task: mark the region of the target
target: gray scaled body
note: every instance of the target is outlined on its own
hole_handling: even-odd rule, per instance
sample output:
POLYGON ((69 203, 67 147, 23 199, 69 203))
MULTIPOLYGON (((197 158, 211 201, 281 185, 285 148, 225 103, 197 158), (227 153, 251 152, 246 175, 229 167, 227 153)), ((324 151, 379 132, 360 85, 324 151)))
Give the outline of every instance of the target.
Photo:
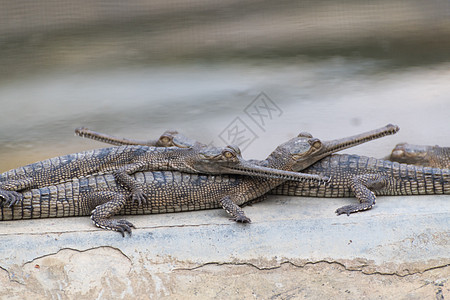
POLYGON ((337 210, 337 214, 348 214, 372 208, 375 203, 376 195, 421 195, 450 194, 450 170, 410 165, 362 156, 333 154, 302 171, 306 173, 330 177, 330 181, 323 185, 319 185, 312 183, 299 183, 288 181, 272 190, 270 194, 297 196, 320 197, 349 197, 356 196, 360 203, 342 207, 337 210))
POLYGON ((104 173, 112 173, 119 184, 129 190, 133 203, 136 199, 140 203, 148 201, 146 196, 139 184, 129 175, 139 171, 154 170, 171 170, 189 173, 222 174, 240 174, 273 178, 281 178, 297 180, 311 179, 320 180, 319 176, 303 175, 298 173, 265 168, 246 161, 241 156, 239 148, 235 146, 228 146, 223 148, 207 147, 196 145, 188 148, 172 147, 153 147, 138 145, 126 145, 124 146, 112 147, 86 151, 53 158, 8 171, 0 175, 0 199, 3 198, 6 204, 13 205, 21 201, 22 196, 19 192, 29 189, 47 186, 69 181, 76 178, 104 173))
MULTIPOLYGON (((118 185, 111 174, 99 175, 83 178, 77 178, 63 184, 53 185, 23 193, 24 198, 22 202, 11 207, 2 206, 2 220, 42 217, 73 216, 90 214, 95 225, 107 229, 131 232, 132 224, 125 220, 113 220, 109 218, 116 214, 137 214, 169 212, 204 209, 222 207, 238 222, 250 222, 240 207, 254 201, 285 181, 281 179, 226 175, 211 176, 172 172, 137 172, 132 175, 134 180, 139 183, 148 200, 143 206, 127 201, 127 190, 118 185)), ((258 162, 261 166, 282 170, 299 171, 334 152, 374 139, 397 132, 398 126, 389 125, 380 129, 347 138, 323 142, 309 134, 303 133, 276 148, 266 160, 258 162)))

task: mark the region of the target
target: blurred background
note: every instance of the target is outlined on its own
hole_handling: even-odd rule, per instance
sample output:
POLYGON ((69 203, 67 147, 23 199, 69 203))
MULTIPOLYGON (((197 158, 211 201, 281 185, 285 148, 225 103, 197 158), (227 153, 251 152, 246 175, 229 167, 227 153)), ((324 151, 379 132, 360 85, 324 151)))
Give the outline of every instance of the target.
POLYGON ((442 0, 420 1, 200 1, 23 1, 0 1, 0 172, 46 158, 103 146, 99 143, 74 137, 74 129, 83 126, 102 132, 130 138, 154 139, 167 129, 175 129, 198 140, 217 145, 240 144, 246 158, 264 158, 278 145, 302 131, 308 131, 322 139, 338 138, 394 123, 401 127, 399 134, 346 151, 380 157, 388 155, 395 144, 401 142, 450 146, 450 2, 442 0))

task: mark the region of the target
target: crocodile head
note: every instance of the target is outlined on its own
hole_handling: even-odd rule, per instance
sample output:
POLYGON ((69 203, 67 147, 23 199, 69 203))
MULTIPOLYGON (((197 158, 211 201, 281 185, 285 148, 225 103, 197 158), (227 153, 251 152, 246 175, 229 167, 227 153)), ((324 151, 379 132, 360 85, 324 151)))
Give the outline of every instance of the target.
POLYGON ((335 152, 352 147, 383 136, 395 134, 399 129, 397 125, 388 124, 387 126, 360 134, 340 139, 328 141, 322 141, 318 138, 314 138, 310 133, 302 132, 297 137, 292 139, 276 148, 267 159, 264 165, 271 168, 293 171, 299 171, 304 169, 321 159, 335 152))
POLYGON ((450 168, 450 147, 441 147, 437 145, 433 146, 421 145, 416 145, 403 143, 396 145, 391 154, 389 160, 401 163, 411 164, 418 165, 426 167, 443 168, 450 168))
POLYGON ((156 144, 157 147, 173 147, 186 148, 190 148, 194 146, 199 143, 185 136, 174 130, 167 130, 161 135, 156 144))
POLYGON ((230 166, 236 165, 243 161, 241 154, 240 148, 234 145, 230 145, 222 148, 216 147, 211 147, 201 148, 199 151, 199 157, 193 163, 195 168, 202 171, 209 173, 214 173, 218 170, 223 170, 230 166))
POLYGON ((328 180, 318 176, 269 168, 244 160, 241 155, 241 152, 238 146, 230 145, 223 148, 209 147, 205 147, 201 145, 197 145, 193 149, 198 151, 198 155, 193 159, 189 163, 196 172, 211 174, 229 174, 246 175, 269 178, 300 181, 307 180, 328 180))
POLYGON ((417 164, 421 164, 423 165, 427 163, 427 158, 428 152, 433 147, 422 145, 411 145, 406 143, 402 143, 396 145, 391 154, 390 159, 392 161, 396 161, 402 163, 417 164))

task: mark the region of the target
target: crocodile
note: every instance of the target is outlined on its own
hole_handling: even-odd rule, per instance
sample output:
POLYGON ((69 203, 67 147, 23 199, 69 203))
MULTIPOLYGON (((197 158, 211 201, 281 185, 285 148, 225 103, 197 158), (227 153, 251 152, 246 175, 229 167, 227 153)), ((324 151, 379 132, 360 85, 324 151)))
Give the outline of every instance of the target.
MULTIPOLYGON (((24 197, 23 201, 11 207, 1 206, 1 220, 35 218, 91 215, 91 219, 96 226, 106 229, 130 233, 134 225, 128 221, 123 219, 117 220, 109 218, 115 214, 142 214, 172 212, 217 208, 222 207, 238 222, 248 223, 251 221, 240 207, 256 201, 270 190, 284 182, 286 180, 236 175, 210 175, 182 173, 175 171, 149 171, 132 173, 133 178, 138 181, 147 197, 148 201, 141 206, 136 203, 127 201, 127 190, 117 184, 112 173, 74 179, 63 184, 49 186, 24 192, 24 197)), ((307 133, 301 133, 296 137, 277 147, 266 160, 259 162, 261 166, 283 170, 299 171, 334 152, 344 149, 387 135, 393 134, 398 131, 398 126, 389 125, 380 129, 342 139, 323 142, 307 133)))
MULTIPOLYGON (((450 168, 450 147, 446 147, 422 145, 416 145, 405 143, 400 143, 395 146, 388 160, 395 162, 438 168, 450 168)), ((163 133, 159 139, 160 140, 151 140, 147 141, 123 138, 97 132, 84 127, 75 130, 75 134, 78 136, 91 139, 102 142, 115 145, 152 145, 160 147, 179 147, 183 148, 190 147, 200 143, 181 134, 174 130, 169 130, 163 133)))
POLYGON ((403 143, 396 145, 391 154, 389 160, 398 162, 418 165, 439 168, 450 168, 450 147, 441 147, 437 145, 436 146, 418 145, 403 143))
POLYGON ((0 198, 4 199, 8 205, 14 205, 22 200, 22 194, 17 191, 42 187, 67 181, 74 178, 107 172, 112 173, 118 182, 130 191, 132 200, 140 204, 147 201, 144 193, 139 185, 130 175, 138 171, 153 170, 171 170, 192 173, 221 174, 235 174, 299 180, 322 180, 318 176, 293 172, 271 169, 248 162, 242 158, 240 150, 237 146, 228 146, 221 148, 196 145, 188 148, 170 147, 153 147, 137 145, 127 145, 123 146, 113 147, 85 151, 58 157, 36 163, 0 174, 0 198))
MULTIPOLYGON (((303 183, 288 181, 271 190, 268 194, 295 196, 322 197, 356 197, 361 203, 348 205, 337 209, 336 214, 349 214, 370 209, 375 205, 377 195, 409 195, 432 194, 449 194, 449 171, 441 168, 448 168, 449 148, 425 146, 418 146, 401 144, 396 146, 391 156, 401 157, 406 156, 405 161, 413 162, 424 161, 436 168, 425 168, 362 156, 336 154, 326 157, 301 172, 329 177, 330 181, 324 185, 318 185, 314 183, 303 183)), ((84 137, 98 140, 97 133, 86 129, 84 137)), ((108 135, 104 135, 104 142, 115 142, 121 139, 108 135)), ((192 145, 192 140, 178 134, 170 139, 188 140, 192 145)))
POLYGON ((325 185, 305 184, 288 181, 272 190, 270 194, 281 195, 316 197, 350 197, 355 196, 361 203, 348 205, 337 209, 336 214, 349 214, 365 210, 371 209, 376 201, 376 195, 392 196, 403 195, 421 195, 450 194, 450 170, 411 165, 363 156, 343 154, 334 154, 301 171, 306 173, 330 177, 330 181, 325 185))
MULTIPOLYGON (((75 135, 86 138, 89 138, 97 141, 114 145, 118 146, 129 145, 140 145, 144 146, 165 147, 170 147, 189 148, 195 145, 200 143, 181 134, 175 130, 167 130, 160 136, 158 140, 139 140, 120 137, 116 137, 108 134, 106 134, 91 130, 85 127, 82 127, 75 129, 75 135)), ((205 146, 207 145, 201 144, 205 146)))

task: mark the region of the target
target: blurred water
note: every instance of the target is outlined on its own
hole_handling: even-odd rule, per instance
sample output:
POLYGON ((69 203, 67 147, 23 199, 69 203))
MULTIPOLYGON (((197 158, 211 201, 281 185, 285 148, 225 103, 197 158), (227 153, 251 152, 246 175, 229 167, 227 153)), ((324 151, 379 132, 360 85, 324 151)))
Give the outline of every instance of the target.
POLYGON ((0 102, 2 109, 0 132, 0 171, 54 156, 106 145, 75 137, 73 131, 76 127, 85 126, 95 130, 117 135, 144 139, 157 138, 165 129, 177 129, 185 134, 204 142, 219 145, 232 141, 225 136, 231 123, 237 116, 257 137, 244 151, 244 157, 264 158, 279 144, 302 131, 309 131, 317 137, 325 139, 338 138, 394 123, 402 128, 397 135, 346 151, 380 157, 386 155, 397 142, 450 145, 450 63, 404 68, 393 68, 385 60, 332 57, 324 60, 290 59, 273 61, 267 60, 233 63, 205 63, 136 67, 73 73, 61 71, 49 72, 42 76, 30 76, 19 80, 3 82, 0 86, 0 102), (251 118, 244 111, 263 92, 281 111, 265 117, 263 126, 258 125, 258 116, 251 118))
POLYGON ((450 73, 450 2, 446 1, 299 1, 286 0, 273 2, 256 0, 234 1, 145 1, 137 0, 109 3, 86 1, 39 1, 19 0, 4 2, 0 11, 0 171, 54 156, 107 145, 75 137, 73 132, 76 127, 86 126, 94 130, 131 138, 154 139, 167 129, 176 129, 201 141, 218 145, 241 142, 245 157, 264 158, 279 144, 302 131, 309 131, 322 139, 332 139, 394 123, 402 127, 399 134, 347 151, 376 156, 385 156, 397 142, 449 145, 450 73), (247 135, 233 141, 233 129, 246 130, 247 135), (265 97, 273 110, 266 110, 258 95, 265 97))

